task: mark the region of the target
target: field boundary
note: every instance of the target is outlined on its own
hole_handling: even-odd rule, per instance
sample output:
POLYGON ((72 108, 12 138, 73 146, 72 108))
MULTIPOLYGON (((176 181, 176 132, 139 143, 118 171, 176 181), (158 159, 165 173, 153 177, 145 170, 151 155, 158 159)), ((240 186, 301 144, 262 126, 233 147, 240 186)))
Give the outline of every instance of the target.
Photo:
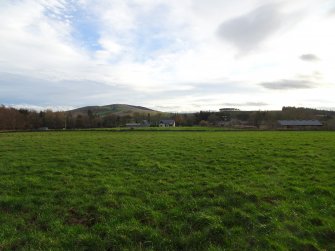
POLYGON ((113 133, 134 132, 188 132, 334 132, 334 130, 305 130, 283 129, 275 129, 271 130, 267 129, 268 130, 258 129, 224 129, 226 130, 212 129, 208 130, 204 129, 203 130, 199 129, 189 130, 190 129, 170 130, 166 129, 154 130, 149 130, 127 129, 123 129, 119 130, 115 129, 68 129, 66 130, 54 129, 44 131, 40 130, 16 130, 0 131, 0 133, 41 133, 64 132, 109 132, 113 133))

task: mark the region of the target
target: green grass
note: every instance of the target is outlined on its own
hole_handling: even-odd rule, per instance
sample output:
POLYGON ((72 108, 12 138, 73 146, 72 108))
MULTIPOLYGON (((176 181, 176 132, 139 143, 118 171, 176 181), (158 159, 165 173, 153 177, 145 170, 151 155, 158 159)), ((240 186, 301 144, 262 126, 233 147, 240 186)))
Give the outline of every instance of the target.
POLYGON ((335 133, 331 132, 113 132, 98 131, 94 132, 62 132, 0 133, 0 250, 242 250, 335 250, 335 133))

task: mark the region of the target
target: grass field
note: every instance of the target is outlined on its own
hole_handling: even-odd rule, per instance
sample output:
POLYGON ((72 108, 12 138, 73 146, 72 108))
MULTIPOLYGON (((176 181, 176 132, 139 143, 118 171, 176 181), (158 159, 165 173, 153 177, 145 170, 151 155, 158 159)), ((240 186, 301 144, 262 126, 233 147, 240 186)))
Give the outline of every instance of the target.
POLYGON ((47 132, 25 133, 0 133, 0 250, 223 250, 335 250, 335 132, 113 132, 47 132))

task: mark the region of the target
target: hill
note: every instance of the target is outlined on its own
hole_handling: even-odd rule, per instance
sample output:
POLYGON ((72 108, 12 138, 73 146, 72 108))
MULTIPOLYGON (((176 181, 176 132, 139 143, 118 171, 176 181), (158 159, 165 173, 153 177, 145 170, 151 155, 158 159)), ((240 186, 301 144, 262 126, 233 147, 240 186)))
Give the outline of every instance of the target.
POLYGON ((86 114, 90 111, 94 114, 100 115, 101 116, 105 116, 111 114, 123 116, 132 114, 137 113, 144 114, 142 113, 148 114, 148 113, 152 114, 156 114, 161 112, 144 107, 140 106, 136 106, 125 104, 110 104, 112 105, 98 106, 88 106, 80 108, 79 108, 69 111, 70 112, 74 114, 86 114))

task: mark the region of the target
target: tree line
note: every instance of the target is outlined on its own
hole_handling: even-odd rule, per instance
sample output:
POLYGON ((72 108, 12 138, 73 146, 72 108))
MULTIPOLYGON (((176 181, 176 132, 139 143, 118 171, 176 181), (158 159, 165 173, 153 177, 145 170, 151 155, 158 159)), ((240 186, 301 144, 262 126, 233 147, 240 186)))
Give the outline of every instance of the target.
POLYGON ((155 114, 145 113, 136 113, 138 112, 122 115, 108 114, 103 116, 94 113, 90 110, 84 113, 75 113, 67 111, 51 111, 53 110, 38 111, 26 109, 18 109, 1 105, 0 108, 0 130, 36 130, 44 128, 53 129, 74 129, 97 128, 101 128, 120 127, 132 122, 137 123, 141 123, 145 120, 149 121, 152 125, 158 125, 160 119, 170 118, 170 115, 159 113, 155 114))
POLYGON ((287 107, 283 107, 281 111, 239 111, 238 109, 230 110, 223 109, 219 112, 207 111, 202 111, 194 113, 154 113, 140 113, 136 112, 123 115, 116 115, 111 113, 103 116, 94 113, 90 110, 84 113, 77 113, 61 111, 53 111, 51 110, 39 111, 24 109, 18 109, 10 107, 6 107, 2 105, 0 108, 0 130, 35 130, 40 128, 59 129, 73 129, 100 128, 121 127, 126 125, 126 123, 141 123, 145 120, 152 126, 158 126, 160 119, 174 119, 177 126, 222 126, 240 128, 273 129, 278 126, 277 120, 291 120, 301 119, 305 120, 314 119, 318 119, 324 123, 324 129, 335 129, 335 112, 305 108, 287 107))

